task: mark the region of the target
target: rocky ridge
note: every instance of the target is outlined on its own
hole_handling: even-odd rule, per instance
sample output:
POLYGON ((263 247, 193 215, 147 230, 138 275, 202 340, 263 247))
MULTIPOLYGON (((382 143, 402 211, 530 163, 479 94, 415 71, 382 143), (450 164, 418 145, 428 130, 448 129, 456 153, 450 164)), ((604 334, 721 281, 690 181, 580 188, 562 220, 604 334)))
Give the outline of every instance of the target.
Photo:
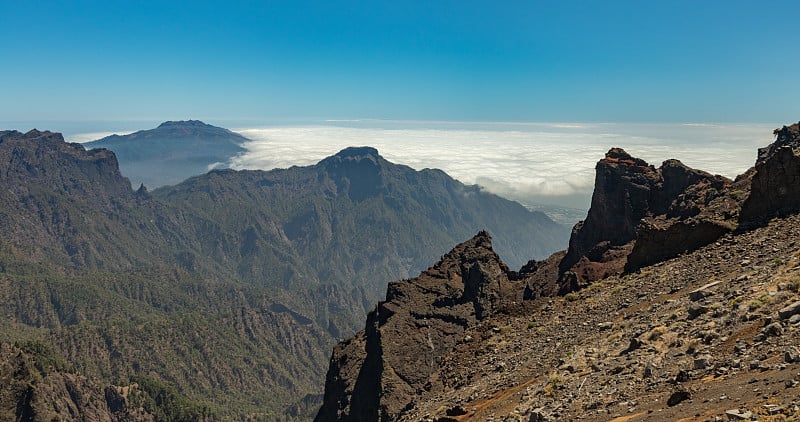
POLYGON ((318 415, 317 420, 392 420, 413 405, 413 399, 421 391, 441 388, 446 380, 431 376, 440 372, 441 357, 462 340, 466 329, 521 300, 521 286, 508 279, 508 269, 491 248, 491 240, 487 232, 480 232, 477 236, 457 246, 437 263, 414 279, 390 283, 385 301, 381 302, 367 317, 367 328, 354 338, 342 343, 334 350, 329 373, 323 409, 318 415))
MULTIPOLYGON (((689 168, 672 159, 657 169, 614 148, 598 163, 596 187, 588 217, 574 228, 569 250, 542 261, 531 261, 518 272, 504 270, 494 275, 497 284, 513 286, 507 298, 522 290, 525 300, 508 300, 487 318, 478 318, 478 310, 449 305, 447 291, 428 297, 438 288, 427 285, 420 289, 418 280, 429 280, 425 272, 417 279, 394 283, 362 333, 336 347, 328 373, 325 402, 316 420, 418 420, 441 421, 478 420, 527 421, 562 420, 671 420, 692 415, 696 420, 747 419, 757 414, 779 418, 800 416, 797 388, 800 378, 796 345, 800 339, 800 246, 796 243, 800 222, 799 216, 771 220, 774 216, 791 214, 793 195, 785 193, 799 185, 791 176, 800 170, 793 148, 765 148, 756 167, 733 181, 689 168), (391 318, 414 309, 435 309, 437 303, 465 323, 451 333, 449 350, 437 348, 428 370, 417 370, 418 378, 394 378, 395 361, 428 352, 420 337, 428 325, 406 325, 404 331, 390 333, 391 318), (783 198, 758 213, 747 211, 748 196, 783 198), (401 302, 390 291, 405 283, 401 302), (376 317, 388 309, 390 317, 384 320, 376 317)), ((776 131, 779 144, 796 132, 795 126, 776 131)), ((456 248, 475 243, 474 239, 456 248)))
POLYGON ((759 149, 758 159, 756 163, 750 195, 744 203, 742 209, 742 224, 751 226, 763 223, 765 217, 776 215, 784 215, 800 210, 800 143, 800 123, 789 125, 775 131, 776 141, 768 147, 759 149))

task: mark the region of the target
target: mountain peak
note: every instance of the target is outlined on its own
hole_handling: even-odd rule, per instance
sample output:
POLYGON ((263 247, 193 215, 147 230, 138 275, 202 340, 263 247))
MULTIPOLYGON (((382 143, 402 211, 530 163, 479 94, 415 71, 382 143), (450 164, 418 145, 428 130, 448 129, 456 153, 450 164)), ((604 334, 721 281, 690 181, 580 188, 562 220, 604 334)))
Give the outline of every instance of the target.
POLYGON ((175 184, 189 177, 206 173, 209 169, 222 163, 227 163, 230 158, 245 151, 243 145, 250 140, 227 129, 210 125, 198 120, 165 121, 156 128, 138 131, 127 135, 113 135, 85 144, 85 148, 104 148, 114 151, 119 159, 122 172, 130 177, 135 186, 144 183, 149 189, 165 185, 175 184))
POLYGON ((358 147, 348 147, 338 152, 335 156, 343 158, 371 158, 375 159, 382 158, 379 154, 378 150, 373 147, 365 146, 358 147))
POLYGON ((613 147, 605 154, 605 158, 600 162, 607 164, 622 164, 640 166, 648 166, 648 163, 643 160, 634 157, 629 154, 623 149, 618 147, 613 147))
POLYGON ((166 121, 160 124, 157 128, 164 128, 185 127, 214 127, 198 120, 186 120, 184 121, 166 121))
POLYGON ((320 161, 319 165, 335 182, 341 192, 346 192, 352 200, 357 201, 376 196, 383 189, 382 159, 375 148, 364 146, 360 147, 347 147, 336 154, 320 161))

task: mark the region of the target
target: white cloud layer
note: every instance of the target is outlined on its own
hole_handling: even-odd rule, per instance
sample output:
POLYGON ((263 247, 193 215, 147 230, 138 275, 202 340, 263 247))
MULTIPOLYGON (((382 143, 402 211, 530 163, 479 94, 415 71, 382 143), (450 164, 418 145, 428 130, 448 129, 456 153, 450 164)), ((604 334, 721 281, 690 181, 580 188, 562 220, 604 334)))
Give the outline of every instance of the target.
POLYGON ((119 135, 126 135, 134 132, 131 131, 126 132, 93 132, 87 133, 65 134, 65 141, 69 142, 80 143, 84 143, 93 141, 101 139, 108 136, 116 134, 119 135))
POLYGON ((480 185, 491 192, 525 202, 584 207, 588 205, 594 181, 594 166, 610 147, 621 147, 631 154, 657 166, 666 159, 676 158, 691 167, 733 178, 754 164, 757 148, 772 142, 771 126, 763 125, 671 124, 583 124, 579 123, 535 124, 432 124, 388 122, 381 127, 357 122, 328 122, 323 126, 248 128, 235 130, 253 141, 245 144, 247 152, 231 160, 230 166, 236 169, 269 169, 312 164, 349 146, 374 146, 386 160, 416 168, 439 168, 464 183, 480 185))

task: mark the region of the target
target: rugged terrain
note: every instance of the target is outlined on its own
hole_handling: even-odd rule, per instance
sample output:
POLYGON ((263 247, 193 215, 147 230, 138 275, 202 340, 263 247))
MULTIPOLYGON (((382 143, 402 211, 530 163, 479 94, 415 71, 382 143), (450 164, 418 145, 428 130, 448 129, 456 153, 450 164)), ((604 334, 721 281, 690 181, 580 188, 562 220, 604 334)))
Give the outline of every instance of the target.
POLYGON ((544 261, 527 263, 520 271, 509 271, 493 250, 485 232, 460 245, 419 277, 390 284, 386 300, 370 313, 365 330, 335 347, 327 377, 324 403, 316 420, 499 420, 705 420, 790 419, 799 417, 800 345, 800 223, 796 192, 800 138, 797 124, 777 130, 777 142, 761 150, 756 167, 733 181, 688 168, 670 160, 657 169, 614 148, 598 164, 594 198, 587 219, 575 227, 569 249, 544 261))
MULTIPOLYGON (((532 255, 545 257, 565 235, 565 230, 540 213, 530 212, 520 205, 464 185, 435 170, 418 171, 387 162, 373 148, 350 148, 313 166, 270 172, 218 170, 151 194, 144 187, 134 191, 118 168, 116 154, 104 149, 86 151, 81 145, 65 143, 60 134, 36 131, 0 131, 0 229, 0 342, 11 345, 35 344, 73 369, 71 374, 92 380, 89 397, 109 386, 154 385, 149 391, 167 392, 216 418, 267 420, 309 418, 318 407, 329 350, 339 338, 354 333, 368 308, 378 300, 388 281, 416 273, 456 243, 456 239, 487 227, 504 240, 508 257, 521 262, 532 255)), ((50 391, 45 376, 36 391, 50 391)), ((148 411, 156 415, 169 413, 161 408, 148 411)))

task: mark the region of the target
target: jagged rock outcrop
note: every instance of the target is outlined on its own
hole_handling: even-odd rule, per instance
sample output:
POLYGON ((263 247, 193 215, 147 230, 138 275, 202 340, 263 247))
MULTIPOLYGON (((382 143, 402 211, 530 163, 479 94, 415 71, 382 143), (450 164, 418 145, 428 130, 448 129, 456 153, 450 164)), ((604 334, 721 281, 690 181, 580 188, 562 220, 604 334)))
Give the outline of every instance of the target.
POLYGON ((654 198, 654 192, 662 177, 656 169, 642 160, 632 157, 620 148, 612 148, 596 166, 595 186, 590 209, 585 220, 577 224, 573 230, 567 254, 560 264, 561 271, 566 272, 576 264, 584 256, 595 262, 600 262, 603 251, 622 246, 635 239, 639 222, 654 207, 650 204, 654 198), (606 246, 598 251, 597 245, 607 241, 606 246))
POLYGON ((786 126, 773 132, 777 135, 776 141, 767 147, 759 149, 758 159, 755 166, 750 195, 743 205, 741 213, 741 224, 747 226, 757 225, 774 216, 787 214, 800 210, 800 122, 790 126, 786 126))
MULTIPOLYGON (((738 200, 727 192, 734 183, 728 179, 690 168, 676 160, 666 160, 659 169, 631 156, 619 148, 612 148, 597 165, 595 187, 591 207, 586 219, 575 226, 566 255, 559 264, 559 291, 563 293, 574 290, 589 283, 626 270, 630 271, 666 259, 707 244, 734 228, 739 204, 738 200)), ((537 281, 529 284, 529 291, 534 292, 536 283, 543 285, 552 284, 548 277, 539 276, 537 281)))
POLYGON ((442 380, 433 376, 439 368, 443 356, 464 339, 464 331, 478 322, 506 309, 521 300, 522 284, 509 280, 508 268, 493 251, 488 233, 481 232, 470 240, 457 246, 434 266, 423 272, 417 278, 390 283, 385 301, 381 302, 368 316, 365 330, 338 345, 333 353, 327 378, 324 404, 317 417, 316 421, 345 420, 355 421, 376 420, 393 420, 414 405, 414 398, 419 391, 440 388, 442 380))
POLYGON ((787 126, 773 130, 773 134, 776 136, 776 140, 771 144, 766 147, 758 149, 758 155, 756 165, 762 164, 775 154, 781 148, 788 147, 797 152, 800 148, 800 122, 787 126))

